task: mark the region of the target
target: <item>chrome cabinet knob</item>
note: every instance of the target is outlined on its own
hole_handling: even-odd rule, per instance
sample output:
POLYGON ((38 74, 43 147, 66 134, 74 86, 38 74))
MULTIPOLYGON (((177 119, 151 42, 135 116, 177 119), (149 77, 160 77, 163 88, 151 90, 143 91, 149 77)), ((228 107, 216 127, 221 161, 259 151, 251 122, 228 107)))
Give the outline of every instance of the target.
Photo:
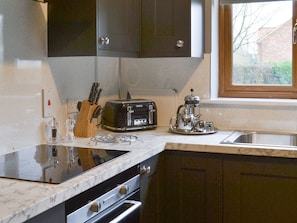
POLYGON ((146 174, 150 174, 151 172, 151 167, 149 166, 145 167, 147 166, 142 166, 140 170, 140 172, 142 175, 146 174))
POLYGON ((184 41, 182 40, 178 40, 176 41, 176 45, 178 48, 182 48, 184 45, 184 41))
POLYGON ((88 209, 92 212, 97 212, 95 213, 99 212, 99 211, 101 207, 101 205, 100 204, 96 202, 92 202, 90 208, 88 209))
POLYGON ((98 42, 99 44, 104 45, 108 45, 110 41, 109 38, 110 37, 99 37, 98 42))

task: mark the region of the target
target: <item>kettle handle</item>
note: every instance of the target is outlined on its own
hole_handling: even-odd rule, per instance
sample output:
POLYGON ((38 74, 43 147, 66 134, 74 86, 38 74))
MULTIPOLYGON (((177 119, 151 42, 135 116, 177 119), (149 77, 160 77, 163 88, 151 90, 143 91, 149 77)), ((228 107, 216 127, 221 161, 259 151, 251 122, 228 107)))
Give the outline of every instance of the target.
POLYGON ((177 110, 176 118, 177 117, 178 117, 179 112, 180 114, 180 109, 185 105, 180 105, 177 110))

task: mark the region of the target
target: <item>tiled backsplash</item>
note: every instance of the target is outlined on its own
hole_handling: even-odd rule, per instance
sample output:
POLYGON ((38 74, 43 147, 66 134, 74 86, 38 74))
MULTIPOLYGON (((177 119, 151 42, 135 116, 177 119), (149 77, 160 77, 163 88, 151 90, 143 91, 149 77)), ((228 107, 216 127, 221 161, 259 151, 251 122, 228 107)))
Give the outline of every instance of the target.
POLYGON ((216 100, 206 100, 203 102, 201 111, 203 115, 202 118, 206 118, 214 121, 216 125, 219 129, 244 130, 261 130, 278 131, 297 132, 297 100, 263 99, 258 99, 254 100, 246 99, 218 99, 216 100))

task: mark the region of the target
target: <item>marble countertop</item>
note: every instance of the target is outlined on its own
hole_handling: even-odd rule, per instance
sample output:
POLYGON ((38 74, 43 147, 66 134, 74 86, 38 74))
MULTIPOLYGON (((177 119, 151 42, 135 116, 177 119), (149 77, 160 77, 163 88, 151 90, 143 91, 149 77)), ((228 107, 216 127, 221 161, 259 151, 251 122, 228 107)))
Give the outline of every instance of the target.
POLYGON ((131 151, 130 152, 90 170, 72 179, 57 185, 8 179, 0 179, 0 204, 0 223, 19 223, 29 219, 57 205, 82 192, 145 160, 165 150, 174 150, 203 152, 233 154, 295 158, 297 158, 297 148, 292 147, 288 148, 279 147, 275 148, 272 147, 260 148, 253 146, 244 146, 220 144, 221 141, 229 135, 232 131, 219 131, 215 134, 203 135, 182 135, 170 133, 166 127, 159 127, 155 130, 140 131, 125 133, 115 133, 103 130, 99 130, 97 134, 130 134, 138 137, 137 141, 130 143, 95 143, 88 138, 77 138, 75 143, 63 145, 73 145, 81 147, 110 149, 131 151))

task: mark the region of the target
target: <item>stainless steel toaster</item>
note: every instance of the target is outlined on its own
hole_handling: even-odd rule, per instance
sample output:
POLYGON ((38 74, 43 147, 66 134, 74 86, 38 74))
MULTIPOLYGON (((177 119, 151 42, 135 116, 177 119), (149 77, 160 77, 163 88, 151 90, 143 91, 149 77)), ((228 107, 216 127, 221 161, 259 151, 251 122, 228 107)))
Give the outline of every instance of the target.
POLYGON ((153 129, 157 127, 157 111, 156 104, 152 100, 142 99, 132 99, 128 100, 113 100, 106 102, 104 109, 102 121, 102 126, 107 129, 114 131, 125 131, 134 130, 153 129))

